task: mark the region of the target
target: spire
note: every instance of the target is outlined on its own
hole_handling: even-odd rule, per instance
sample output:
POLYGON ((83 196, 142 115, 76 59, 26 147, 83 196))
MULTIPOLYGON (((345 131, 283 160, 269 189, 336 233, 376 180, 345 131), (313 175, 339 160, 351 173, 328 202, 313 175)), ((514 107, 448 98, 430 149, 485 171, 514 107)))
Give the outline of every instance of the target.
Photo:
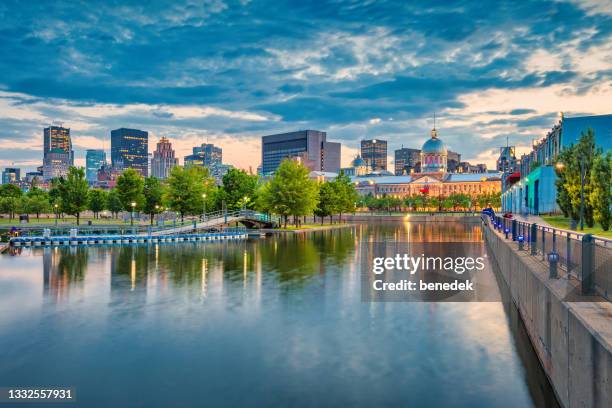
POLYGON ((432 130, 431 131, 431 135, 432 139, 436 139, 437 138, 436 121, 436 116, 434 111, 434 125, 432 130))

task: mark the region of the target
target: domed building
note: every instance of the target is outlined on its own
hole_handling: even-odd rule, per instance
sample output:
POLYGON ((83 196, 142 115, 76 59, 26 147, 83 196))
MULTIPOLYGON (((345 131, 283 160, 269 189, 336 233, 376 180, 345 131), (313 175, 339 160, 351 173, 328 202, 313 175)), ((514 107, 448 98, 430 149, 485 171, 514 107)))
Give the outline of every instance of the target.
POLYGON ((353 161, 352 162, 352 166, 354 169, 355 174, 354 175, 358 176, 362 176, 366 175, 369 171, 368 165, 367 165, 366 161, 362 159, 360 155, 357 155, 353 161))
POLYGON ((421 173, 435 173, 439 172, 443 173, 447 171, 447 167, 448 151, 443 141, 438 138, 437 131, 434 126, 431 132, 431 138, 424 143, 421 150, 421 173))

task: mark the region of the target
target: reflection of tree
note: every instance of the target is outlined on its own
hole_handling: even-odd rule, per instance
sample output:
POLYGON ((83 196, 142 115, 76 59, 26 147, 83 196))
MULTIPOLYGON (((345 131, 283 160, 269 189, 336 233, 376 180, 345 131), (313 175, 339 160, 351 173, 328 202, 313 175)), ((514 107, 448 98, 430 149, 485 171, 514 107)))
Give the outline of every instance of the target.
POLYGON ((299 282, 310 276, 317 274, 319 272, 320 258, 320 252, 311 238, 311 234, 289 234, 277 237, 260 242, 260 250, 262 262, 262 268, 265 273, 271 271, 276 272, 280 282, 299 282))
POLYGON ((43 270, 44 290, 45 294, 49 295, 57 301, 62 299, 67 296, 72 286, 83 281, 88 263, 88 252, 87 248, 70 247, 57 247, 52 249, 48 248, 43 249, 43 270))
POLYGON ((84 280, 86 268, 87 270, 88 258, 88 249, 81 247, 62 247, 59 252, 59 259, 57 265, 57 270, 58 274, 66 279, 70 283, 84 280))

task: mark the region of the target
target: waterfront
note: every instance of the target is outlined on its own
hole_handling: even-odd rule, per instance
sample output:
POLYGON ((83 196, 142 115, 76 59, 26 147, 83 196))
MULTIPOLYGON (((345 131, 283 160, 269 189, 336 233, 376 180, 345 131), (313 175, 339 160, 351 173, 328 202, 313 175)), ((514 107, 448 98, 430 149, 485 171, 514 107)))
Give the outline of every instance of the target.
POLYGON ((241 242, 44 248, 25 248, 18 257, 1 256, 0 261, 0 386, 67 386, 76 388, 79 406, 182 406, 205 405, 277 406, 302 405, 395 406, 400 405, 447 406, 526 406, 554 404, 554 399, 521 328, 516 322, 516 311, 510 303, 366 303, 361 300, 359 243, 368 239, 389 239, 478 241, 482 238, 479 223, 395 223, 389 224, 360 224, 355 228, 278 236, 241 242))

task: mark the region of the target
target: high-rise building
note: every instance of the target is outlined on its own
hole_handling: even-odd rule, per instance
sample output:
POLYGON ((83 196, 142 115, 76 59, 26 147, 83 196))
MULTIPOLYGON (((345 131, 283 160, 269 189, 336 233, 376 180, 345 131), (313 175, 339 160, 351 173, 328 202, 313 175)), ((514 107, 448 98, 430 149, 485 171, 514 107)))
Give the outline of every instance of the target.
POLYGON ((8 167, 3 170, 2 175, 2 184, 17 183, 21 180, 21 170, 18 168, 12 168, 8 167))
POLYGON ((373 139, 369 140, 361 140, 361 157, 373 171, 380 170, 387 170, 387 141, 378 139, 373 139))
POLYGON ((409 174, 416 171, 417 165, 420 161, 420 155, 421 151, 418 149, 410 148, 406 148, 402 147, 401 149, 395 150, 394 165, 395 175, 400 175, 409 174))
POLYGON ((172 145, 166 137, 162 137, 157 144, 156 150, 153 153, 153 157, 151 161, 151 170, 152 176, 162 179, 168 178, 171 169, 178 165, 178 158, 175 157, 175 152, 172 148, 172 145))
POLYGON ((111 158, 112 166, 116 168, 132 168, 138 171, 141 175, 146 177, 148 174, 148 132, 135 129, 120 128, 111 131, 111 158))
POLYGON ((311 130, 302 130, 293 132, 264 136, 262 138, 262 174, 267 175, 273 173, 278 167, 282 160, 286 158, 300 158, 306 167, 313 171, 339 172, 340 168, 341 147, 341 143, 329 142, 326 139, 326 132, 311 130))
POLYGON ((193 147, 193 154, 184 157, 185 167, 192 166, 201 166, 210 168, 222 164, 222 149, 211 144, 203 144, 200 146, 193 147))
POLYGON ((70 129, 59 126, 50 126, 44 129, 43 173, 43 180, 47 181, 57 177, 62 177, 66 175, 69 167, 74 165, 74 153, 72 149, 72 145, 70 133, 70 129))
POLYGON ((97 180, 98 171, 103 165, 106 161, 106 154, 104 150, 100 149, 88 149, 86 152, 86 178, 90 185, 95 183, 97 180))

